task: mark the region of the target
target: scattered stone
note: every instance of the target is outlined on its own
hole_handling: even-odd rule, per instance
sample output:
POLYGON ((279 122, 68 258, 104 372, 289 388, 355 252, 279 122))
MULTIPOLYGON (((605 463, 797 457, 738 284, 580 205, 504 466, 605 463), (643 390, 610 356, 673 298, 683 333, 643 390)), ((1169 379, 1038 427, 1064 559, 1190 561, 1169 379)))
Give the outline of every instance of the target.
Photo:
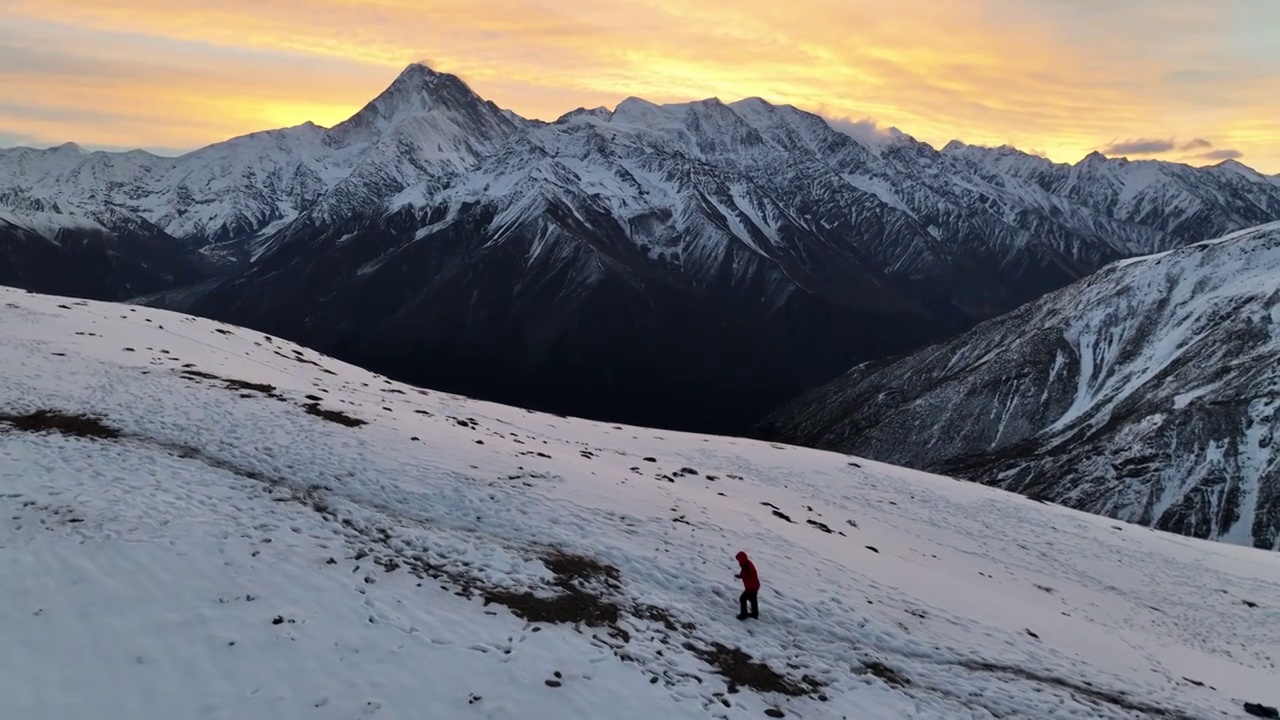
POLYGON ((346 427, 359 427, 367 424, 367 421, 348 415, 340 411, 330 410, 321 408, 318 403, 313 402, 303 406, 307 413, 346 427))
POLYGON ((910 680, 903 676, 894 669, 878 661, 871 661, 863 666, 866 671, 884 681, 891 686, 900 688, 909 686, 912 684, 910 680))
POLYGON ((1275 719, 1280 718, 1280 711, 1276 708, 1255 703, 1246 702, 1243 707, 1246 713, 1258 717, 1275 719))
POLYGON ((834 531, 829 526, 822 522, 808 519, 807 524, 828 534, 834 534, 834 531))

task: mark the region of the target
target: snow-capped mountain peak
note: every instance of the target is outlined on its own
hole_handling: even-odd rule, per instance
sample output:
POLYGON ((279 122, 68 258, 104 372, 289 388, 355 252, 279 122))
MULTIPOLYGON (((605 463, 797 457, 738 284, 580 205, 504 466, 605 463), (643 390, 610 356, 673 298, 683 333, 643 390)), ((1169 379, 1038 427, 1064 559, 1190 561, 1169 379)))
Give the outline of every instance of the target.
MULTIPOLYGON (((19 150, 0 151, 0 202, 21 219, 33 203, 67 217, 61 224, 71 227, 94 218, 108 205, 117 216, 153 224, 180 242, 204 248, 213 258, 242 257, 262 251, 254 244, 264 233, 309 213, 325 222, 373 207, 410 186, 433 177, 450 177, 471 167, 478 158, 492 151, 521 125, 511 114, 480 98, 460 79, 416 63, 405 68, 386 90, 349 119, 329 130, 310 122, 289 128, 258 132, 224 141, 173 159, 142 153, 86 153, 72 143, 38 153, 19 150)), ((42 226, 33 218, 29 227, 42 226)))
MULTIPOLYGON (((329 144, 342 148, 352 143, 374 141, 393 133, 402 123, 447 114, 462 116, 477 116, 484 113, 476 108, 497 109, 475 94, 467 84, 454 75, 438 73, 423 64, 411 64, 394 80, 390 86, 351 118, 335 126, 329 134, 329 144)), ((465 128, 473 131, 481 128, 465 128)))
MULTIPOLYGON (((405 67, 383 92, 345 121, 328 130, 311 124, 243 136, 173 159, 141 154, 85 153, 72 143, 43 153, 0 151, 0 203, 19 220, 35 205, 70 226, 93 220, 105 205, 217 257, 251 257, 267 234, 306 216, 309 223, 332 223, 356 213, 378 214, 381 205, 417 186, 414 196, 434 196, 478 168, 516 135, 547 129, 481 98, 460 78, 415 62, 405 67)), ((1040 226, 1074 217, 1092 233, 1108 235, 1103 247, 1084 252, 1109 256, 1161 249, 1150 231, 1103 227, 1088 214, 1121 211, 1120 222, 1155 226, 1155 233, 1168 233, 1194 215, 1194 223, 1176 236, 1176 242, 1202 238, 1269 217, 1245 217, 1233 209, 1217 219, 1210 205, 1244 195, 1256 216, 1280 207, 1275 181, 1226 164, 1176 182, 1182 197, 1169 188, 1163 164, 1130 164, 1094 153, 1074 167, 1057 166, 1009 148, 992 150, 951 143, 940 153, 898 131, 836 132, 818 116, 754 97, 726 104, 718 98, 661 106, 632 96, 610 111, 600 108, 567 113, 556 125, 587 120, 628 129, 622 133, 599 134, 596 143, 624 142, 658 164, 676 162, 671 153, 760 172, 783 165, 820 163, 845 176, 855 187, 920 220, 954 205, 1007 206, 996 211, 1002 222, 1028 225, 1054 253, 1081 254, 1083 227, 1073 227, 1071 239, 1059 240, 1040 226), (1234 177, 1232 193, 1202 186, 1210 178, 1234 177), (1171 219, 1152 217, 1161 200, 1175 208, 1171 219), (1030 212, 1051 216, 1018 219, 1030 212)), ((535 144, 555 152, 555 129, 535 144)), ((33 219, 28 230, 50 225, 33 219)), ((924 259, 894 260, 914 266, 924 259)))

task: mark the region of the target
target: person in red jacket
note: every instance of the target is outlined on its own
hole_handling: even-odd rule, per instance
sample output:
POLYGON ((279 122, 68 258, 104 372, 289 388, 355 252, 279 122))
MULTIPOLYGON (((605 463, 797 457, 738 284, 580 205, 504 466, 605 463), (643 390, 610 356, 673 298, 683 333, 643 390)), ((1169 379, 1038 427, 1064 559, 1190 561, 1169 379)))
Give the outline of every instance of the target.
POLYGON ((740 573, 735 576, 743 581, 744 591, 740 597, 740 613, 737 618, 744 621, 747 617, 758 619, 759 615, 758 610, 757 594, 760 587, 760 583, 755 566, 744 552, 738 552, 736 558, 740 566, 740 573), (748 603, 751 607, 748 613, 748 603))

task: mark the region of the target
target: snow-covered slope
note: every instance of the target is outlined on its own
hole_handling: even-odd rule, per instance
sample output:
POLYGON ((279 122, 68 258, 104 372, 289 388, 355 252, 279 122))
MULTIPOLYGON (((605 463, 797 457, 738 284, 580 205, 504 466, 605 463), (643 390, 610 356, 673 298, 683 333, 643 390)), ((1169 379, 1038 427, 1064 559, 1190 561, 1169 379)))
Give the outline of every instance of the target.
POLYGON ((404 386, 260 333, 166 312, 0 290, 0 576, 0 716, 25 718, 246 717, 654 718, 751 717, 868 718, 1238 718, 1245 702, 1279 706, 1280 556, 1154 532, 975 485, 830 453, 724 438, 669 433, 548 416, 404 386), (733 555, 740 549, 754 556, 764 582, 760 621, 737 621, 733 555))
POLYGON ((1098 513, 1198 536, 1280 550, 1280 314, 1280 224, 1274 223, 1158 255, 1116 263, 1085 280, 952 340, 900 360, 862 365, 829 386, 799 400, 770 419, 763 430, 767 435, 961 476, 1098 513))

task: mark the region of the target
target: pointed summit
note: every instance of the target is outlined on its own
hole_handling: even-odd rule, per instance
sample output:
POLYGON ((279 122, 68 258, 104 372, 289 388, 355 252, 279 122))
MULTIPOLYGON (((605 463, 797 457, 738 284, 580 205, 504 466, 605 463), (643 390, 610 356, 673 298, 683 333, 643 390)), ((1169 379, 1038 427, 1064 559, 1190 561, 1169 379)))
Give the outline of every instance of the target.
POLYGON ((1252 182, 1263 182, 1268 181, 1268 177, 1255 169, 1233 158, 1229 158, 1211 166, 1212 169, 1222 174, 1235 175, 1243 177, 1252 182))
POLYGON ((481 130, 513 123, 496 105, 481 98, 461 79, 451 74, 440 73, 421 63, 414 63, 407 66, 384 91, 352 117, 332 129, 328 143, 337 147, 385 137, 408 122, 429 117, 447 116, 453 119, 444 124, 481 130))
POLYGON ((416 90, 428 87, 446 78, 452 78, 461 82, 455 76, 439 73, 424 63, 411 63, 404 68, 388 88, 388 91, 399 89, 416 90))
POLYGON ((373 100, 364 110, 373 108, 384 118, 403 112, 427 111, 440 107, 456 107, 486 102, 477 95, 457 76, 437 72, 423 64, 415 63, 407 66, 383 93, 373 100))

